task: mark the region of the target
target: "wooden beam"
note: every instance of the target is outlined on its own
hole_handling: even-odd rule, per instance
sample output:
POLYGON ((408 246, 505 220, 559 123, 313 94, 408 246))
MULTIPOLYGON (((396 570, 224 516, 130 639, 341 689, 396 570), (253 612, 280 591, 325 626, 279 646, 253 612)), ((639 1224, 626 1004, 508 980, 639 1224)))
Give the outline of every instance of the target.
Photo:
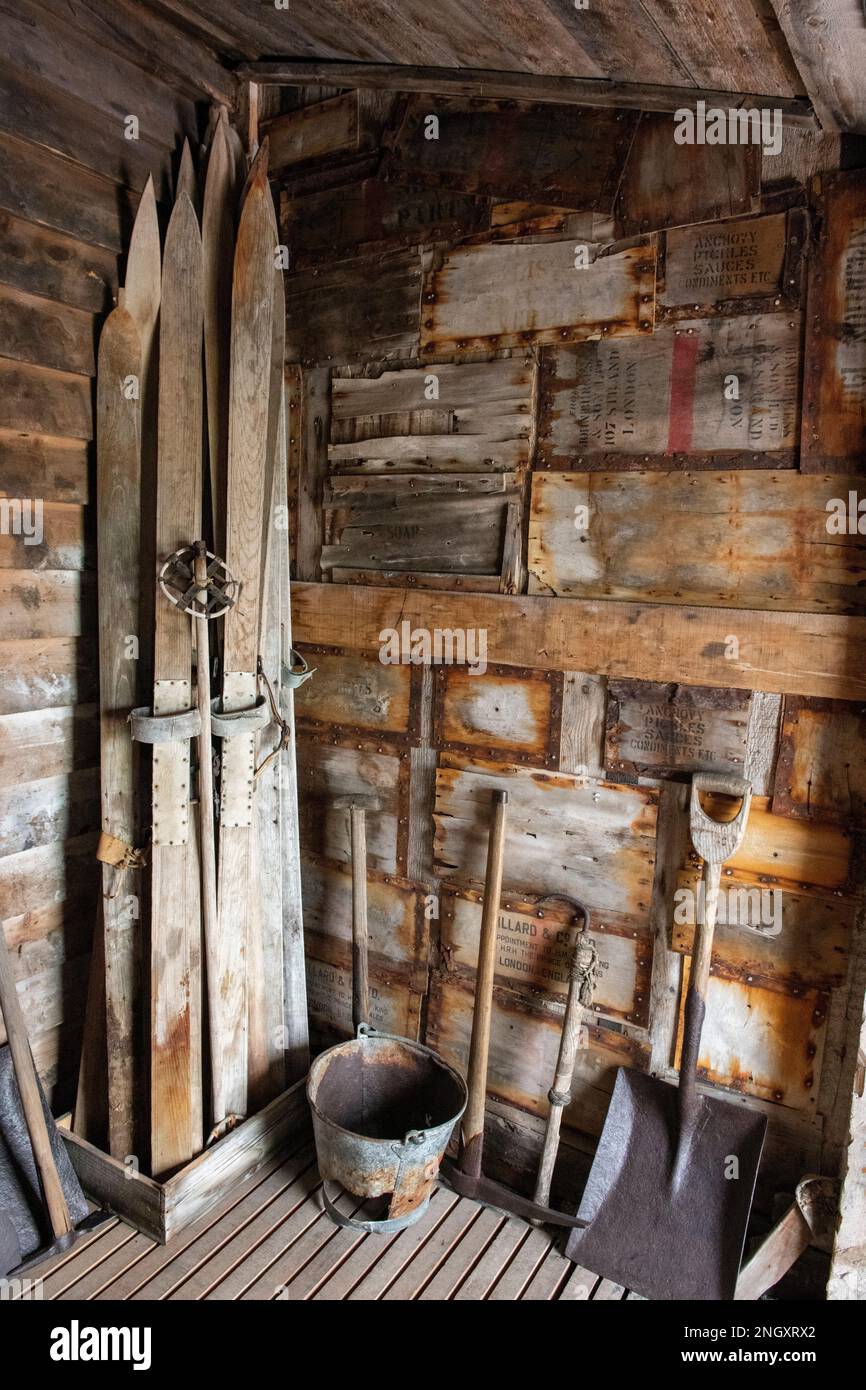
POLYGON ((574 670, 651 680, 863 700, 866 685, 861 655, 866 637, 866 617, 626 602, 415 590, 407 587, 383 588, 303 583, 292 585, 295 642, 379 652, 381 631, 393 628, 399 635, 403 621, 413 629, 486 633, 486 662, 548 670, 574 670))
POLYGON ((723 108, 764 106, 781 110, 785 122, 790 125, 818 128, 811 103, 804 99, 671 86, 631 83, 602 79, 540 75, 534 73, 463 68, 458 69, 390 64, 335 61, 265 61, 243 63, 236 72, 240 78, 255 82, 286 86, 326 85, 343 87, 559 104, 620 108, 662 112, 695 107, 698 101, 723 108))
POLYGON ((859 0, 771 0, 772 6, 822 128, 831 130, 866 132, 866 83, 862 80, 866 64, 866 21, 859 0))

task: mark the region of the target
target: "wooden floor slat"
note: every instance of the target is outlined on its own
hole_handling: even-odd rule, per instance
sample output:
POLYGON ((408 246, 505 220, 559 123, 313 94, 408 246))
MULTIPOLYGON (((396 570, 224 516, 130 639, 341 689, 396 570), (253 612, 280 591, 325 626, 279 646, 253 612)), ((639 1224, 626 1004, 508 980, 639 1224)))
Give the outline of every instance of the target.
MULTIPOLYGON (((325 1212, 313 1145, 299 1135, 294 1152, 272 1160, 230 1192, 186 1230, 163 1247, 114 1216, 30 1273, 43 1279, 43 1297, 54 1300, 291 1301, 620 1301, 630 1296, 623 1287, 571 1263, 561 1253, 551 1233, 438 1187, 417 1223, 389 1236, 338 1226, 325 1212)), ((361 1212, 362 1201, 345 1192, 337 1200, 337 1210, 348 1217, 361 1212)))

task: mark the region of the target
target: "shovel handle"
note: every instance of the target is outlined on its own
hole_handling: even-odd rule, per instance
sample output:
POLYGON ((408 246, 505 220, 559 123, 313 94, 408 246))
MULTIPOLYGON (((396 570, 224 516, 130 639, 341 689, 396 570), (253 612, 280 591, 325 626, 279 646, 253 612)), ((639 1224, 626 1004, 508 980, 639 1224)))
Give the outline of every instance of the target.
POLYGON ((467 1080, 468 1100, 463 1123, 460 1154, 460 1168, 468 1175, 479 1177, 481 1173, 487 1076, 496 953, 497 925, 502 887, 505 836, 507 791, 495 790, 492 796, 492 817, 490 825, 476 981, 476 988, 467 1080))
POLYGON ((369 994, 367 887, 366 815, 363 808, 353 804, 350 808, 350 825, 352 872, 352 953, 353 975, 353 1024, 356 1031, 360 1023, 368 1023, 370 1015, 369 994))

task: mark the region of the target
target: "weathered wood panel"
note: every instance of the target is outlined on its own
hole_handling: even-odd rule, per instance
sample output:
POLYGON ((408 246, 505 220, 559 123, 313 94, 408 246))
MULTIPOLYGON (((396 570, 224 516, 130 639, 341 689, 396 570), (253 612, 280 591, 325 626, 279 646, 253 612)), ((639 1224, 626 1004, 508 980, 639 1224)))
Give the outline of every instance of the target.
POLYGON ((71 840, 64 844, 54 843, 0 858, 0 920, 17 917, 63 901, 68 892, 68 886, 78 881, 91 883, 94 909, 98 878, 91 868, 98 835, 88 834, 71 840))
MULTIPOLYGON (((429 947, 429 919, 425 911, 424 895, 414 883, 367 868, 367 901, 370 952, 374 971, 381 958, 382 965, 401 966, 415 988, 423 993, 426 989, 429 947)), ((323 860, 307 856, 304 860, 302 874, 304 925, 309 954, 321 959, 323 947, 320 938, 346 949, 352 941, 352 882, 350 872, 323 860)))
POLYGON ((589 673, 770 692, 788 692, 842 699, 864 699, 866 684, 858 654, 866 640, 865 619, 823 614, 651 603, 435 592, 406 585, 387 587, 345 589, 319 584, 294 584, 292 591, 299 640, 355 650, 379 651, 379 633, 385 628, 397 629, 402 621, 431 631, 456 628, 486 633, 487 659, 494 663, 527 666, 540 670, 585 671, 589 673))
MULTIPOLYGON (((804 990, 797 996, 711 975, 707 992, 707 1008, 698 1063, 698 1075, 704 1080, 814 1115, 817 1111, 817 1092, 823 1058, 828 1000, 827 996, 816 990, 804 990)), ((677 1065, 682 1033, 682 1016, 677 1049, 677 1065)), ((683 1000, 688 973, 684 970, 683 1000)))
MULTIPOLYGON (((553 1079, 562 1023, 562 1005, 550 1004, 545 1009, 512 992, 496 988, 494 994, 487 1087, 490 1096, 538 1115, 548 1114, 547 1093, 553 1079)), ((585 1025, 584 1046, 578 1049, 570 1102, 564 1112, 564 1124, 590 1135, 601 1133, 617 1068, 624 1065, 647 1070, 649 1053, 646 1045, 609 1028, 585 1025)), ((465 1075, 468 1058, 473 1006, 473 990, 469 980, 433 975, 426 1036, 431 1046, 465 1075)))
POLYGON ((0 785, 7 786, 71 772, 76 769, 95 766, 98 760, 99 739, 98 712, 94 704, 75 707, 32 709, 0 715, 0 785))
POLYGON ((347 811, 333 808, 333 798, 351 793, 373 794, 381 797, 382 809, 367 816, 368 865, 385 873, 397 873, 405 857, 405 799, 408 782, 408 753, 378 753, 376 744, 346 747, 302 737, 297 741, 301 840, 302 849, 342 863, 351 862, 347 811))
POLYGON ((99 792, 99 774, 97 768, 87 768, 62 775, 45 777, 39 780, 17 782, 0 789, 0 856, 15 855, 34 848, 59 842, 97 830, 100 823, 99 792))
POLYGON ((643 114, 631 146, 616 201, 616 217, 622 235, 627 236, 678 226, 739 216, 758 210, 760 203, 761 154, 759 145, 725 144, 675 144, 675 120, 670 114, 643 114))
POLYGON ((19 290, 94 313, 100 313, 110 307, 110 297, 117 284, 117 258, 112 252, 97 246, 89 246, 75 238, 0 211, 0 281, 19 290))
MULTIPOLYGON (((83 507, 51 502, 44 503, 38 515, 31 505, 29 513, 22 511, 20 528, 17 520, 16 499, 12 499, 5 508, 0 500, 0 516, 5 513, 3 526, 0 530, 0 568, 26 569, 79 570, 92 564, 93 552, 90 533, 85 533, 87 518, 83 507)), ((32 485, 24 497, 32 497, 32 485)))
POLYGON ((91 384, 87 376, 35 366, 0 357, 0 428, 86 440, 92 438, 92 417, 91 384))
POLYGON ((652 887, 657 793, 647 788, 628 788, 565 775, 531 771, 506 764, 488 764, 467 770, 454 765, 455 755, 443 754, 436 781, 435 830, 436 871, 443 877, 465 885, 484 882, 492 789, 508 790, 504 883, 508 891, 535 894, 562 891, 577 897, 590 908, 644 918, 648 913, 652 887))
POLYGON ((0 630, 7 641, 37 638, 59 638, 80 636, 83 630, 93 630, 96 619, 93 603, 95 590, 91 576, 69 571, 25 571, 0 569, 0 630))
POLYGON ((468 751, 474 750, 490 756, 528 762, 537 767, 557 767, 559 759, 559 731, 562 703, 562 677, 555 673, 542 673, 513 668, 471 672, 462 668, 441 666, 436 673, 435 740, 437 747, 468 751))
POLYGON ((860 171, 824 179, 820 210, 822 230, 810 273, 805 357, 802 466, 804 471, 847 470, 863 473, 866 448, 866 174, 860 171))
POLYGON ((12 430, 0 430, 0 493, 13 498, 39 497, 56 502, 71 503, 86 503, 88 499, 88 442, 28 434, 23 435, 12 430))
POLYGON ((833 129, 866 131, 866 102, 862 82, 862 28, 856 6, 846 0, 779 0, 770 1, 806 89, 819 115, 822 126, 833 129))
POLYGON ((123 249, 130 231, 138 201, 138 195, 87 169, 75 165, 25 141, 0 133, 0 207, 16 216, 68 234, 90 244, 118 252, 123 249))
POLYGON ((334 578, 340 580, 340 570, 357 570, 455 575, 480 575, 494 577, 497 590, 502 569, 509 504, 516 496, 515 491, 494 495, 465 490, 458 496, 437 495, 427 499, 394 495, 365 499, 353 505, 337 504, 329 511, 328 526, 331 542, 322 548, 321 569, 335 571, 334 578))
POLYGON ((621 599, 639 597, 653 602, 710 604, 767 610, 782 609, 830 613, 863 612, 862 583, 866 553, 861 537, 828 535, 826 501, 848 485, 846 480, 803 476, 795 472, 738 471, 689 473, 545 474, 534 477, 529 540, 530 592, 621 599), (688 545, 672 545, 672 538, 687 528, 688 545))
POLYGON ((0 715, 67 705, 85 704, 95 699, 98 693, 98 677, 94 639, 57 638, 49 640, 34 638, 17 641, 0 641, 0 715))
POLYGON ((373 259, 346 260, 317 269, 286 275, 286 361, 312 364, 328 362, 349 363, 373 359, 387 360, 417 355, 422 283, 421 259, 418 251, 403 251, 373 259))
POLYGON ((432 241, 450 241, 488 226, 490 200, 450 191, 386 183, 369 177, 351 184, 295 197, 281 193, 281 224, 283 239, 289 248, 292 267, 299 268, 333 259, 336 254, 351 254, 354 247, 368 255, 377 250, 432 241))
MULTIPOLYGON (((741 848, 727 861, 725 873, 755 876, 767 887, 840 890, 848 885, 852 848, 852 838, 840 828, 830 824, 807 824, 772 812, 769 798, 753 796, 745 836, 741 848)), ((724 799, 709 797, 708 804, 711 814, 722 817, 725 807, 724 799)), ((689 857, 694 866, 700 866, 700 859, 690 851, 689 857)))
MULTIPOLYGON (((575 930, 569 907, 556 901, 537 909, 533 902, 505 894, 498 917, 496 975, 501 986, 562 998, 567 994, 571 953, 575 930)), ((652 945, 645 921, 596 911, 591 918, 591 934, 599 952, 599 973, 592 1004, 594 1013, 640 1026, 648 1025, 652 945)), ((441 897, 441 950, 446 969, 476 971, 483 895, 479 890, 460 890, 443 886, 441 897)))
POLYGON ((360 94, 356 91, 349 92, 281 114, 262 124, 261 133, 269 139, 269 169, 272 176, 295 165, 309 161, 354 153, 359 149, 361 139, 360 94))
POLYGON ((642 776, 665 777, 700 771, 728 772, 743 776, 746 757, 750 696, 745 692, 686 686, 675 683, 660 685, 647 681, 609 681, 608 690, 604 765, 608 777, 632 781, 642 776))
POLYGON ((691 316, 695 312, 719 315, 766 311, 783 303, 787 307, 799 306, 803 275, 803 255, 808 234, 808 222, 805 210, 797 208, 787 212, 727 221, 714 226, 701 225, 668 231, 660 271, 659 310, 667 317, 691 316))
POLYGON ((379 660, 354 653, 343 653, 304 647, 301 652, 310 667, 315 669, 315 676, 294 692, 295 717, 305 726, 315 729, 329 728, 336 737, 343 728, 356 728, 389 735, 408 736, 412 728, 411 687, 411 667, 382 664, 379 660))
POLYGON ((864 764, 864 740, 866 736, 866 705, 786 696, 772 799, 773 810, 783 815, 822 822, 829 821, 862 828, 866 823, 866 768, 864 764))
POLYGON ((642 468, 652 463, 660 467, 775 467, 795 462, 799 435, 801 338, 800 315, 773 314, 726 318, 692 319, 659 327, 650 341, 603 342, 545 352, 540 382, 539 451, 545 468, 642 468))
POLYGON ((489 362, 435 365, 426 370, 408 368, 371 377, 334 379, 329 459, 333 469, 342 473, 352 470, 379 472, 510 471, 528 465, 536 375, 535 363, 521 355, 489 362))
MULTIPOLYGON (((747 984, 755 982, 799 996, 805 987, 826 991, 844 985, 855 911, 853 898, 768 888, 759 875, 738 872, 724 877, 713 949, 713 969, 718 976, 747 984), (744 923, 761 924, 761 930, 750 930, 744 923)), ((672 950, 691 955, 700 871, 693 869, 679 871, 671 932, 672 950)))
POLYGON ((581 210, 610 212, 638 119, 632 113, 614 110, 564 108, 554 113, 542 106, 519 106, 511 103, 411 96, 401 124, 383 163, 383 178, 505 198, 540 201, 581 210), (439 122, 431 136, 430 114, 439 122))
POLYGON ((421 342, 422 352, 446 354, 567 341, 575 342, 605 336, 613 338, 651 333, 654 319, 655 248, 650 244, 611 249, 585 264, 577 261, 575 242, 570 237, 567 241, 466 246, 447 251, 439 268, 432 267, 425 281, 422 310, 421 342))
MULTIPOLYGON (((308 955, 306 962, 307 991, 311 1037, 321 1047, 331 1045, 352 1035, 352 984, 350 963, 348 958, 321 960, 308 955)), ((381 966, 370 971, 370 1022, 379 1030, 411 1039, 418 1039, 423 995, 410 989, 400 976, 383 970, 381 966)))

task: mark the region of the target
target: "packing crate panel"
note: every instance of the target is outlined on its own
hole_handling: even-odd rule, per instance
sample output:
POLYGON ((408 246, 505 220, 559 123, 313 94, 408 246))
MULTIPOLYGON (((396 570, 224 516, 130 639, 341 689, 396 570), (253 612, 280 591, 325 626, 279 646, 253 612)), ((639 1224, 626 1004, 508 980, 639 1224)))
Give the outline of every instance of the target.
POLYGON ((866 706, 857 703, 817 699, 788 695, 784 701, 782 726, 772 799, 773 810, 785 815, 812 821, 828 821, 861 828, 866 824, 866 769, 864 765, 864 738, 866 734, 866 706))
POLYGON ((799 437, 801 340, 801 315, 792 312, 687 319, 658 327, 650 340, 616 340, 558 348, 544 352, 540 384, 539 459, 545 468, 636 469, 650 467, 778 467, 795 463, 799 437))
POLYGON ((766 311, 783 302, 789 308, 800 304, 803 273, 803 256, 808 233, 806 210, 796 208, 788 211, 668 231, 659 270, 658 309, 667 317, 685 317, 698 310, 705 315, 756 311, 761 304, 766 311))
POLYGON ((575 238, 560 241, 464 246, 445 252, 440 268, 432 267, 425 278, 422 310, 421 351, 448 355, 465 352, 607 337, 615 338, 652 334, 655 291, 655 246, 641 243, 618 251, 614 246, 585 265, 576 263, 575 238))
POLYGON ((557 767, 559 758, 559 729, 561 716, 563 679, 560 673, 536 672, 519 668, 499 668, 482 672, 454 666, 440 666, 436 672, 436 718, 435 741, 439 748, 478 749, 492 757, 508 757, 540 767, 557 767))
MULTIPOLYGON (((496 974, 501 986, 564 999, 568 990, 570 965, 576 929, 570 907, 558 901, 539 907, 532 901, 505 895, 498 918, 496 974)), ((597 912, 591 917, 591 934, 599 953, 599 974, 593 998, 592 1012, 643 1027, 648 1026, 652 943, 646 921, 597 912)), ((444 886, 441 895, 441 950, 448 968, 476 972, 483 896, 479 890, 460 890, 444 886)))
POLYGON ((354 793, 381 797, 382 809, 367 817, 367 848, 370 867, 393 874, 405 857, 405 806, 408 793, 408 753, 379 753, 375 742, 349 747, 317 740, 305 735, 297 740, 301 844, 304 851, 343 863, 350 863, 350 842, 347 810, 333 808, 333 798, 354 793))
MULTIPOLYGON (((563 1006, 540 1007, 509 991, 498 988, 494 990, 487 1085, 488 1095, 546 1118, 549 1108, 547 1093, 553 1080, 562 1025, 563 1006)), ((632 1066, 646 1072, 649 1064, 649 1046, 610 1027, 584 1024, 577 1054, 570 1103, 564 1110, 564 1123, 589 1135, 599 1135, 603 1126, 618 1066, 632 1066)), ((473 989, 470 981, 436 974, 432 979, 426 1035, 428 1044, 464 1075, 467 1067, 473 1010, 473 989)))
POLYGON ((393 737, 407 738, 417 717, 412 708, 412 668, 407 666, 384 665, 376 657, 322 648, 302 647, 300 652, 316 675, 294 691, 295 717, 306 726, 316 729, 328 727, 335 735, 343 728, 356 728, 393 737))
MULTIPOLYGON (((713 947, 713 965, 719 975, 745 983, 755 982, 790 993, 801 993, 807 986, 824 991, 841 987, 845 980, 855 912, 855 899, 834 894, 821 896, 768 886, 761 875, 723 872, 719 909, 713 947)), ((700 898, 701 871, 694 867, 679 871, 671 931, 672 950, 691 955, 695 917, 700 898)))
POLYGON ((804 381, 803 445, 802 464, 805 471, 866 471, 866 259, 866 173, 859 171, 822 178, 820 206, 821 230, 810 273, 804 381))
POLYGON ((679 145, 674 140, 676 124, 672 114, 643 114, 632 143, 616 202, 617 223, 623 236, 739 216, 759 210, 760 201, 761 155, 758 145, 730 143, 712 145, 695 143, 679 145))
POLYGON ((426 368, 391 371, 374 378, 334 378, 332 386, 332 422, 328 458, 332 474, 367 473, 424 474, 450 472, 506 473, 529 465, 536 371, 534 362, 521 355, 484 363, 440 364, 426 368))
MULTIPOLYGON (((817 1113, 818 1086, 825 1044, 828 996, 813 988, 794 995, 712 975, 708 983, 706 1009, 697 1072, 702 1079, 768 1101, 811 1114, 817 1113)), ((682 1008, 688 976, 688 967, 683 971, 683 991, 677 1047, 677 1066, 682 1038, 682 1008)))
MULTIPOLYGON (((429 944, 429 920, 425 912, 424 895, 416 885, 391 875, 382 874, 367 867, 367 903, 370 953, 375 965, 377 958, 404 968, 412 977, 416 988, 425 990, 429 944)), ((352 880, 345 868, 311 856, 305 856, 302 867, 303 907, 304 927, 307 937, 321 938, 347 948, 352 941, 352 880)), ((321 945, 317 951, 311 943, 311 953, 321 957, 321 945)), ((372 811, 367 818, 368 827, 373 817, 372 811)))
POLYGON ((309 363, 349 363, 417 356, 422 275, 420 255, 414 251, 402 251, 374 258, 347 260, 289 274, 285 278, 286 308, 286 361, 309 363))
MULTIPOLYGON (((326 1047, 353 1035, 352 1016, 352 982, 351 967, 348 959, 340 963, 316 959, 308 955, 306 959, 306 977, 311 1037, 321 1047, 326 1047)), ((412 990, 402 979, 375 968, 370 971, 370 1022, 379 1030, 414 1040, 418 1038, 423 995, 412 990)))
POLYGON ((475 100, 419 95, 411 97, 383 165, 384 178, 484 195, 554 204, 582 210, 611 211, 638 118, 633 112, 610 109, 551 108, 546 104, 525 105, 493 100, 475 100))
POLYGON ((529 531, 529 592, 588 598, 639 599, 647 602, 825 613, 863 613, 866 545, 861 537, 828 534, 826 500, 843 493, 850 479, 804 476, 794 471, 542 473, 533 477, 532 510, 529 531))
POLYGON ((300 268, 334 259, 335 254, 369 253, 379 248, 416 245, 427 241, 452 241, 469 233, 480 232, 487 226, 490 214, 489 200, 451 191, 386 183, 372 177, 357 182, 292 198, 284 191, 281 196, 281 221, 283 238, 289 249, 291 266, 300 268))
MULTIPOLYGON (((852 851, 852 837, 838 826, 824 823, 812 824, 773 813, 769 797, 753 796, 745 836, 741 847, 726 863, 725 874, 732 873, 759 878, 763 885, 817 890, 842 890, 848 886, 852 851)), ((724 815, 725 799, 711 796, 705 799, 709 814, 724 815)), ((689 851, 689 860, 699 866, 700 858, 689 851)))
POLYGON ((444 878, 464 884, 484 883, 491 793, 495 788, 507 790, 504 884, 507 891, 540 894, 561 891, 576 897, 591 908, 645 919, 648 913, 652 890, 658 793, 651 789, 623 787, 562 774, 535 771, 500 762, 466 768, 455 764, 455 755, 442 754, 436 777, 435 831, 434 852, 437 872, 444 878))
POLYGON ((743 691, 629 680, 612 680, 608 682, 604 763, 608 777, 630 781, 642 776, 663 777, 700 771, 727 772, 742 776, 745 763, 751 695, 743 691))

